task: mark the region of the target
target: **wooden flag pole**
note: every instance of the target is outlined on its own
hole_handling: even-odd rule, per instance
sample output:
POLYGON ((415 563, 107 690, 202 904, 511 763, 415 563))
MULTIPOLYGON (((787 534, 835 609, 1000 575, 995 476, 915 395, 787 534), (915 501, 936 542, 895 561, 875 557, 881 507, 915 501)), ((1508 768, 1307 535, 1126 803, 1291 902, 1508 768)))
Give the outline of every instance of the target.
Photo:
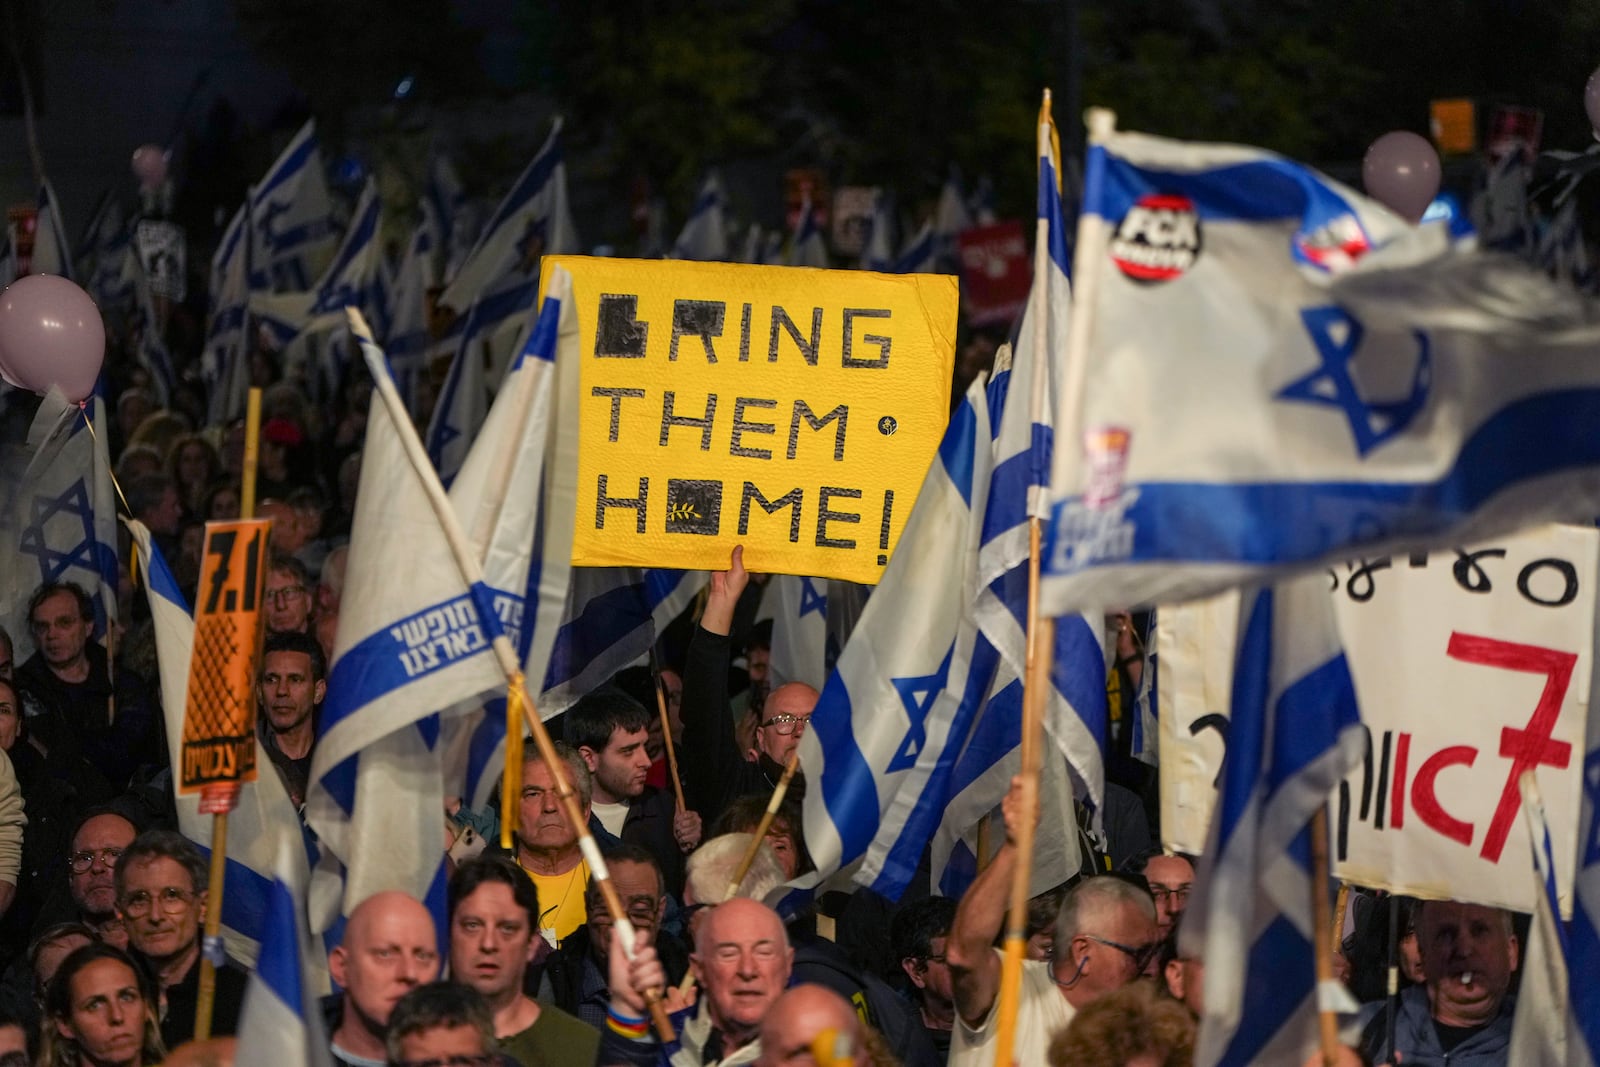
POLYGON ((1318 808, 1311 821, 1311 860, 1312 924, 1319 1013, 1319 1046, 1324 1067, 1336 1067, 1339 1053, 1338 1019, 1336 1010, 1326 1003, 1322 991, 1334 982, 1331 935, 1331 908, 1327 890, 1330 876, 1327 813, 1325 805, 1318 808))
MULTIPOLYGON (((590 867, 592 884, 597 885, 613 922, 614 933, 631 959, 634 950, 635 930, 610 879, 609 872, 573 790, 565 766, 527 690, 517 657, 506 635, 496 625, 491 648, 508 682, 508 692, 515 690, 540 757, 550 771, 565 815, 577 833, 580 851, 590 867)), ((460 522, 425 451, 391 378, 386 374, 376 374, 374 385, 396 427, 409 462, 417 473, 468 590, 481 587, 483 576, 460 522)), ((676 1036, 662 1000, 662 989, 649 989, 644 994, 658 1036, 664 1042, 671 1042, 676 1036)), ((369 326, 358 309, 346 308, 352 334, 362 346, 377 347, 369 326)))
POLYGON ((779 781, 774 789, 766 809, 739 864, 731 878, 723 899, 732 899, 737 895, 739 887, 749 870, 782 803, 799 763, 799 749, 798 744, 786 763, 779 781))
POLYGON ((665 691, 655 650, 653 645, 650 654, 650 668, 663 735, 663 740, 678 811, 688 811, 685 800, 672 733, 665 691))
MULTIPOLYGON (((194 1030, 196 1041, 210 1038, 214 1011, 216 971, 226 960, 221 931, 226 866, 228 814, 237 800, 240 788, 236 781, 217 787, 208 787, 204 799, 208 806, 214 806, 206 905, 194 1030)), ((244 518, 254 518, 262 389, 251 386, 247 400, 245 448, 242 471, 240 515, 244 518)))

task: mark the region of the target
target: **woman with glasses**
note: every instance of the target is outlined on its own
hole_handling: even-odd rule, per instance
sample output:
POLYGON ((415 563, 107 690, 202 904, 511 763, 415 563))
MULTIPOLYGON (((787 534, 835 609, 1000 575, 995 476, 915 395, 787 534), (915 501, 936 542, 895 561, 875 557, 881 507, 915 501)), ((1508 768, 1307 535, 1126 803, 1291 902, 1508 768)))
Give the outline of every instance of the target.
POLYGON ((155 1015, 156 996, 153 981, 127 954, 109 945, 98 943, 77 948, 63 961, 46 994, 40 1061, 44 1067, 148 1067, 162 1062, 166 1056, 155 1015))

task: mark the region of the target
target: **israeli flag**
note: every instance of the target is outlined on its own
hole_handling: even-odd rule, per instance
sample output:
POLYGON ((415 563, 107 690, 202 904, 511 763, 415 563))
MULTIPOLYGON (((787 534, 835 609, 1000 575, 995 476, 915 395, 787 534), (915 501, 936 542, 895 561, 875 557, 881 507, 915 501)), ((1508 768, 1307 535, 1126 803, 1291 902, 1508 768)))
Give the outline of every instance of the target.
POLYGON ((770 690, 790 682, 802 682, 820 690, 828 676, 828 647, 829 583, 821 579, 791 575, 773 575, 767 582, 756 617, 757 621, 770 620, 772 624, 769 670, 771 675, 770 690))
POLYGON ((952 267, 957 263, 958 237, 961 232, 972 227, 975 223, 962 190, 959 171, 952 166, 942 187, 933 222, 936 261, 942 266, 952 267))
MULTIPOLYGON (((257 780, 243 784, 236 808, 229 814, 222 920, 224 942, 230 957, 249 967, 255 965, 264 948, 279 940, 271 908, 273 876, 283 860, 279 842, 298 845, 298 856, 289 855, 302 879, 307 875, 308 859, 298 815, 267 755, 257 739, 257 780)), ((161 701, 172 768, 179 768, 194 629, 191 611, 146 527, 135 520, 125 520, 136 550, 150 606, 158 659, 161 701)), ((199 812, 199 794, 176 796, 180 832, 209 855, 214 818, 199 812)), ((315 990, 327 990, 325 959, 315 955, 307 960, 315 990)))
POLYGON ((303 845, 297 836, 283 835, 279 841, 279 861, 267 896, 266 915, 275 936, 267 940, 252 972, 242 1006, 235 1058, 236 1067, 332 1067, 330 1044, 321 1009, 318 983, 306 963, 322 955, 308 933, 306 918, 307 875, 303 845))
POLYGON ((435 152, 430 158, 426 183, 423 190, 420 205, 425 213, 430 213, 437 228, 437 239, 432 251, 439 267, 455 263, 458 255, 463 256, 471 250, 461 246, 465 235, 459 219, 469 202, 458 174, 451 160, 445 154, 435 152))
POLYGON ((809 193, 804 196, 788 250, 787 265, 794 266, 828 268, 830 263, 823 235, 817 225, 811 199, 809 193))
POLYGON ((730 255, 726 217, 728 198, 719 175, 713 170, 703 180, 688 219, 674 243, 671 253, 671 258, 707 261, 727 261, 730 255))
MULTIPOLYGON (((560 344, 577 345, 577 326, 568 272, 553 270, 538 317, 449 493, 494 599, 494 605, 527 679, 544 678, 562 621, 567 597, 576 500, 576 428, 578 360, 558 361, 560 344)), ((468 706, 454 723, 445 772, 448 795, 471 798, 474 807, 484 804, 505 764, 506 702, 497 696, 486 705, 468 706), (455 743, 465 733, 466 744, 455 743)), ((541 701, 540 711, 547 717, 555 712, 541 701)))
MULTIPOLYGON (((995 422, 993 472, 984 513, 977 565, 979 593, 974 610, 980 628, 1019 678, 1025 675, 1028 615, 1028 572, 1031 520, 1046 517, 1054 440, 1053 392, 1066 342, 1072 301, 1061 196, 1059 146, 1047 93, 1038 120, 1036 244, 1034 280, 1013 353, 1001 350, 985 398, 995 422)), ((1045 726, 1071 765, 1078 792, 1098 815, 1103 805, 1103 757, 1108 727, 1102 621, 1099 615, 1067 614, 1056 622, 1052 687, 1045 715, 1045 726)))
POLYGON ((1523 772, 1519 784, 1532 847, 1532 868, 1538 891, 1527 943, 1523 948, 1512 1033, 1507 1062, 1530 1067, 1560 1067, 1592 1063, 1577 1030, 1570 989, 1570 940, 1563 924, 1555 876, 1555 861, 1545 812, 1532 771, 1523 772))
POLYGON ((72 247, 66 236, 66 229, 62 218, 60 202, 50 182, 46 178, 39 188, 31 270, 32 274, 51 274, 74 280, 75 273, 72 261, 72 247))
POLYGON ((54 386, 38 406, 26 439, 30 458, 19 479, 0 498, 11 501, 0 517, 4 548, 0 553, 0 565, 7 580, 0 596, 6 607, 5 625, 17 643, 18 660, 23 659, 31 642, 26 605, 33 591, 44 583, 62 581, 74 582, 89 594, 94 604, 96 640, 106 641, 108 619, 115 616, 118 580, 117 517, 108 447, 104 397, 97 392, 82 407, 67 400, 54 386))
POLYGON ((132 294, 123 277, 125 254, 132 246, 130 229, 120 202, 108 190, 102 197, 81 240, 77 257, 89 279, 85 288, 103 310, 121 307, 132 294))
POLYGON ((499 354, 516 350, 505 345, 503 334, 524 324, 536 301, 542 255, 579 252, 579 240, 571 217, 561 137, 563 123, 557 118, 547 140, 486 224, 482 236, 457 274, 450 279, 437 301, 460 315, 445 336, 446 342, 463 347, 476 341, 489 343, 496 354, 497 372, 508 362, 499 354), (467 309, 476 309, 476 315, 464 316, 467 309))
POLYGON ((335 223, 314 120, 308 120, 292 139, 261 181, 254 186, 249 199, 252 234, 249 288, 259 291, 309 291, 331 260, 340 236, 335 223))
POLYGON ((417 401, 416 388, 425 369, 430 340, 428 314, 428 291, 437 284, 436 253, 443 240, 437 217, 429 201, 425 200, 420 203, 421 217, 411 237, 387 295, 385 347, 398 388, 413 409, 417 401))
POLYGON ((1079 243, 1078 314, 1089 317, 1087 357, 1077 378, 1063 377, 1059 420, 1075 428, 1073 446, 1055 451, 1042 603, 1052 614, 1090 607, 1178 602, 1355 555, 1378 555, 1425 545, 1473 542, 1542 521, 1589 521, 1599 508, 1600 441, 1591 430, 1600 416, 1600 312, 1515 259, 1459 249, 1445 220, 1417 227, 1304 167, 1255 149, 1182 143, 1118 133, 1091 146, 1079 243))
POLYGON ((1592 980, 1600 971, 1600 717, 1591 710, 1588 720, 1586 750, 1583 766, 1583 797, 1579 828, 1577 863, 1573 896, 1573 912, 1566 952, 1570 986, 1568 1061, 1571 1067, 1593 1067, 1600 1062, 1600 984, 1592 980))
POLYGON ((865 270, 888 273, 894 270, 895 258, 893 241, 896 228, 894 197, 889 191, 880 188, 874 191, 873 206, 867 237, 859 266, 865 270))
POLYGON ((439 749, 439 711, 504 687, 506 680, 492 652, 492 641, 503 634, 495 592, 481 582, 469 588, 429 498, 425 480, 435 478, 402 411, 383 355, 370 336, 357 336, 374 385, 341 610, 306 805, 306 817, 324 849, 312 886, 312 927, 321 934, 372 893, 391 888, 408 892, 442 917, 446 876, 442 847, 443 775, 439 749))
POLYGON ((210 269, 208 326, 202 360, 202 373, 208 391, 208 425, 222 425, 243 414, 247 398, 249 379, 248 365, 251 237, 249 203, 239 208, 230 222, 212 259, 210 269))
POLYGON ((130 246, 123 253, 126 274, 131 277, 135 322, 138 338, 134 353, 136 361, 147 373, 159 408, 168 408, 172 391, 176 383, 176 376, 170 351, 167 345, 148 276, 133 250, 130 246))
POLYGON ((425 438, 428 456, 438 473, 442 484, 449 487, 460 470, 489 410, 489 388, 485 366, 488 341, 484 331, 478 329, 479 305, 475 304, 467 317, 467 324, 434 407, 425 438))
POLYGON ((1205 1002, 1195 1061, 1197 1067, 1303 1062, 1316 1046, 1318 1000, 1338 997, 1343 987, 1316 988, 1312 938, 1327 933, 1312 926, 1312 892, 1327 892, 1328 884, 1312 882, 1309 821, 1363 755, 1365 742, 1352 681, 1322 575, 1306 574, 1246 597, 1242 612, 1229 741, 1207 849, 1180 935, 1185 956, 1205 960, 1205 1002))
POLYGON ((573 569, 563 620, 556 635, 539 703, 546 718, 564 710, 625 667, 647 655, 661 631, 691 605, 708 578, 705 573, 673 570, 610 567, 573 569))
POLYGON ((780 231, 765 232, 759 224, 752 223, 746 233, 738 261, 744 263, 771 265, 779 265, 785 262, 783 252, 784 234, 780 231))
POLYGON ((910 238, 893 263, 892 273, 930 273, 939 270, 941 250, 939 236, 935 230, 935 221, 930 219, 910 238))

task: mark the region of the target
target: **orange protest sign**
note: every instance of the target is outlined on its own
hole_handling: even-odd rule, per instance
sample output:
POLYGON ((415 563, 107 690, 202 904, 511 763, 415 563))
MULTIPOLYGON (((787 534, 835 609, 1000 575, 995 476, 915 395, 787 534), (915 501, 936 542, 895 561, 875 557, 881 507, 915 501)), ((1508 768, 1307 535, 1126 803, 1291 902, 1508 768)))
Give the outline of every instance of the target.
POLYGON ((265 519, 207 523, 200 580, 196 598, 195 627, 182 740, 179 790, 186 794, 201 791, 221 805, 211 810, 227 810, 229 788, 256 778, 255 682, 264 624, 260 611, 266 567, 269 524, 265 519))

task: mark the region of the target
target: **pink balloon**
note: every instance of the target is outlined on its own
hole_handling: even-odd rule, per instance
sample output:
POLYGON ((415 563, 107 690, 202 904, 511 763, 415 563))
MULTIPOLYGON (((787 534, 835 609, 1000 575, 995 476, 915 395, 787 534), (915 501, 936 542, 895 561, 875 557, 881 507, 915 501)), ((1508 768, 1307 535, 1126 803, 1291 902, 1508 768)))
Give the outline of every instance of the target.
POLYGON ((1439 156, 1429 140, 1409 131, 1393 131, 1383 135, 1373 142, 1363 159, 1362 176, 1367 193, 1414 224, 1419 222, 1440 188, 1441 172, 1439 156))
POLYGON ((6 381, 42 395, 55 385, 74 403, 90 397, 103 364, 106 332, 98 309, 86 292, 67 279, 52 275, 31 275, 18 279, 0 293, 0 366, 6 381))
POLYGON ((1597 69, 1589 78, 1586 84, 1584 94, 1584 106, 1596 138, 1600 140, 1600 69, 1597 69))
POLYGON ((167 153, 161 148, 153 144, 140 145, 134 152, 132 158, 132 170, 144 189, 153 189, 160 186, 166 180, 168 169, 167 153))

